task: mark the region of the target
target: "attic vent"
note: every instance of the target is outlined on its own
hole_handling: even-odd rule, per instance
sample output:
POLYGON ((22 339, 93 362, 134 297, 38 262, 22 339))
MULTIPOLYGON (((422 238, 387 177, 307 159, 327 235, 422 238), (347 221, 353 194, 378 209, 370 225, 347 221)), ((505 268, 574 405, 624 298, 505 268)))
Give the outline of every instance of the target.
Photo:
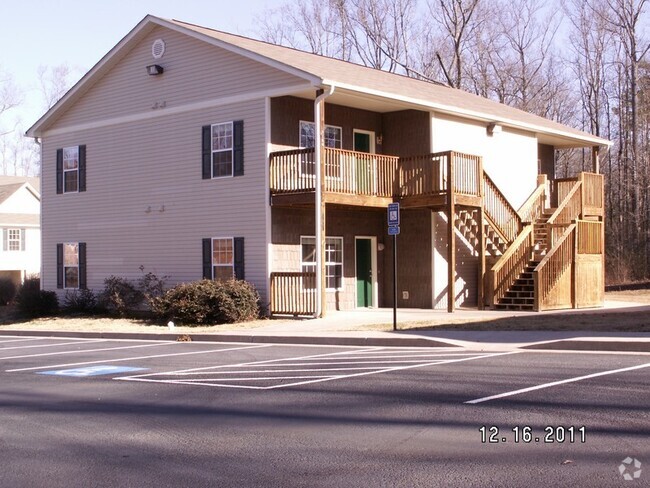
POLYGON ((152 55, 154 59, 160 59, 164 55, 165 49, 165 42, 161 39, 157 39, 153 42, 152 47, 152 55))

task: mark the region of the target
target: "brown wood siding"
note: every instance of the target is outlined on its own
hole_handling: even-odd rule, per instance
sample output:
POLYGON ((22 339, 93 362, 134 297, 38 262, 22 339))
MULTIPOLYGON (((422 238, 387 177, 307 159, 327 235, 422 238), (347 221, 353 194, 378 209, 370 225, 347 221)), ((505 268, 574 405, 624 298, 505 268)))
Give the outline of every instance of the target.
POLYGON ((555 152, 554 147, 549 145, 543 144, 538 144, 538 156, 539 166, 538 170, 540 174, 546 174, 549 180, 555 179, 555 152))
POLYGON ((383 143, 382 147, 384 154, 388 154, 398 156, 410 156, 423 154, 427 154, 431 152, 430 132, 430 116, 428 112, 413 110, 405 110, 382 114, 382 133, 383 143))
MULTIPOLYGON (((277 145, 299 147, 299 121, 314 121, 314 103, 310 100, 289 96, 275 98, 271 99, 271 142, 277 145)), ((374 131, 376 135, 380 135, 382 128, 382 115, 375 112, 325 103, 325 124, 337 126, 342 128, 342 149, 353 150, 353 130, 358 129, 370 131, 374 131)), ((376 153, 384 153, 382 146, 376 145, 376 153)))
MULTIPOLYGON (((385 287, 385 274, 383 257, 387 252, 385 224, 386 214, 382 211, 360 211, 356 209, 345 210, 328 208, 326 218, 326 232, 329 237, 343 237, 343 275, 344 283, 342 291, 327 291, 328 309, 343 310, 356 308, 355 297, 356 281, 355 252, 355 236, 377 236, 377 245, 386 244, 386 250, 377 252, 377 280, 379 288, 378 298, 380 307, 385 306, 382 299, 382 294, 385 287)), ((315 217, 313 209, 276 208, 272 210, 273 271, 301 271, 301 259, 300 236, 314 236, 314 221, 315 217)))
MULTIPOLYGON (((414 308, 432 308, 431 275, 431 210, 401 210, 400 233, 397 237, 398 295, 397 307, 414 308), (409 299, 403 299, 403 292, 408 292, 409 299)), ((392 279, 393 259, 393 237, 386 236, 387 243, 383 258, 383 264, 386 271, 384 278, 384 301, 386 305, 392 307, 393 303, 393 283, 392 279)), ((386 233, 385 225, 383 232, 386 233)))

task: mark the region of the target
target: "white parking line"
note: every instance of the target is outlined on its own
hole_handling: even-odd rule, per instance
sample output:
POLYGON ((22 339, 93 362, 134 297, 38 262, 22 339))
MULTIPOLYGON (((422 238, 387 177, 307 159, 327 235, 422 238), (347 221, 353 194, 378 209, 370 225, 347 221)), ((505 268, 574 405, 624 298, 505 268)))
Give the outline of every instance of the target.
POLYGON ((262 345, 246 346, 231 348, 211 349, 211 350, 164 354, 152 355, 115 359, 91 361, 53 365, 23 368, 6 370, 6 372, 16 372, 49 369, 59 369, 65 367, 78 366, 94 364, 100 364, 120 362, 156 358, 192 355, 205 354, 215 352, 220 352, 240 350, 266 347, 270 347, 272 344, 264 344, 262 345))
POLYGON ((15 346, 4 348, 0 348, 0 351, 4 351, 9 350, 18 349, 39 348, 56 347, 68 345, 82 344, 90 342, 94 343, 105 342, 108 340, 104 339, 93 339, 91 340, 78 340, 74 342, 61 343, 53 344, 45 344, 25 346, 15 346))
POLYGON ((0 357, 0 360, 17 359, 36 357, 71 354, 79 354, 92 352, 96 352, 116 350, 149 347, 158 347, 168 345, 166 346, 177 344, 177 342, 166 342, 155 343, 151 344, 152 343, 138 345, 93 349, 84 349, 68 351, 61 351, 48 353, 44 353, 25 355, 18 356, 0 357))
POLYGON ((365 370, 357 373, 332 375, 270 376, 262 376, 266 374, 327 371, 331 369, 292 369, 280 370, 276 369, 256 370, 257 366, 274 366, 285 367, 294 365, 299 366, 311 366, 321 364, 333 366, 348 364, 383 363, 384 361, 359 361, 339 362, 338 359, 348 359, 337 357, 346 354, 357 354, 362 351, 343 351, 341 352, 294 358, 281 358, 271 360, 206 367, 156 373, 151 373, 115 378, 115 380, 173 384, 179 384, 264 390, 268 390, 355 377, 416 368, 460 362, 520 353, 522 351, 514 351, 476 355, 454 359, 446 359, 422 362, 422 360, 386 361, 390 363, 417 363, 389 367, 333 368, 333 370, 365 370), (299 379, 303 381, 265 386, 260 386, 241 384, 227 384, 231 382, 270 381, 286 380, 299 379), (206 378, 154 379, 158 376, 166 376, 179 377, 202 374, 207 375, 216 373, 216 377, 206 378), (286 363, 286 361, 299 361, 317 358, 333 361, 318 363, 286 363), (257 376, 242 378, 231 377, 223 378, 218 375, 234 375, 243 373, 253 374, 257 376), (248 370, 236 371, 237 367, 248 367, 248 370))
POLYGON ((587 379, 608 375, 650 367, 650 363, 646 363, 646 364, 606 371, 567 379, 543 384, 531 387, 511 391, 499 394, 463 402, 467 404, 476 404, 486 402, 491 400, 503 398, 533 391, 560 385, 580 381, 587 379))
MULTIPOLYGON (((0 344, 10 343, 17 342, 22 342, 39 340, 42 338, 37 337, 35 338, 28 338, 16 339, 4 340, 0 341, 0 344)), ((18 337, 16 336, 8 336, 11 337, 18 337)))

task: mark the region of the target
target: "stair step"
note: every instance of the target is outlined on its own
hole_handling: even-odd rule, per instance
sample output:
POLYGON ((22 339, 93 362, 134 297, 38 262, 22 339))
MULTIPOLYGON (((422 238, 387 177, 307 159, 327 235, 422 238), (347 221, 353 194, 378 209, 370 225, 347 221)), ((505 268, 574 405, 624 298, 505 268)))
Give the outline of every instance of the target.
POLYGON ((533 311, 533 305, 523 305, 501 304, 497 304, 496 307, 497 310, 512 311, 533 311))

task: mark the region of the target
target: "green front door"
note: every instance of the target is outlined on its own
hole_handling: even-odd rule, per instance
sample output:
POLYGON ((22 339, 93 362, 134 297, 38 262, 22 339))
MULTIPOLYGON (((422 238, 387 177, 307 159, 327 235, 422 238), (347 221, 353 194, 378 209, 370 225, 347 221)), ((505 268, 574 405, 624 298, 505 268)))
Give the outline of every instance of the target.
POLYGON ((372 272, 372 239, 356 238, 356 265, 357 307, 369 307, 373 305, 372 272))

